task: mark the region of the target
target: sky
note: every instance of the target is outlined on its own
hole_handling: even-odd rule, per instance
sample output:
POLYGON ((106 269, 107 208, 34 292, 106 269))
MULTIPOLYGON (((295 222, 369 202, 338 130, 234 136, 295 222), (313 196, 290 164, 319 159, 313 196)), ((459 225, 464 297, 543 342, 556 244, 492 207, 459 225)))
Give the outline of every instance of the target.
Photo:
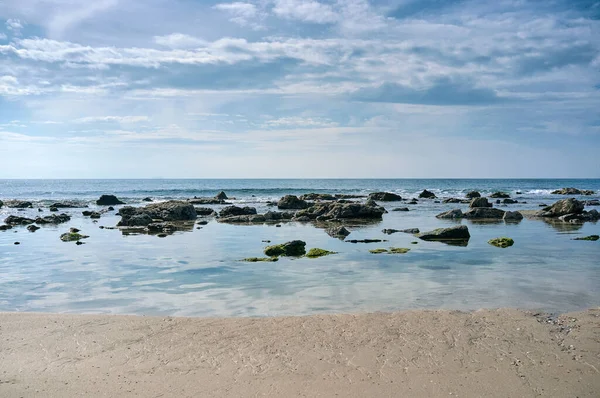
POLYGON ((557 178, 600 178, 600 1, 576 0, 525 1, 401 0, 374 1, 268 0, 227 2, 186 0, 0 0, 0 178, 475 178, 544 177, 557 178))

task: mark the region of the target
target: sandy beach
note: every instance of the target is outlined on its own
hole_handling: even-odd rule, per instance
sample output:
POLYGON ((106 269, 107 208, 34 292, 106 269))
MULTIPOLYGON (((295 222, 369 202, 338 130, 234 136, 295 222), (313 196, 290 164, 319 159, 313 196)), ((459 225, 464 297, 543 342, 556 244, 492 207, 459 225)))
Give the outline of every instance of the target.
POLYGON ((445 397, 451 396, 468 397, 495 396, 500 397, 597 397, 600 393, 600 308, 562 315, 556 318, 510 309, 474 311, 470 313, 451 311, 415 311, 350 315, 319 315, 303 317, 242 318, 193 318, 15 313, 0 313, 0 397, 94 397, 139 396, 147 397, 250 396, 364 397, 376 396, 445 397))

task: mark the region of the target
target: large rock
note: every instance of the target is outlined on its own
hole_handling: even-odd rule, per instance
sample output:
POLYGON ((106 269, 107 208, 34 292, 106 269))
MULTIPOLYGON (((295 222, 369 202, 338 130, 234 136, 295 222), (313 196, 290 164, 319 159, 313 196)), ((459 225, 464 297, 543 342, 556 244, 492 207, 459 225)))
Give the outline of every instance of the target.
POLYGON ((12 229, 13 227, 12 225, 6 224, 4 225, 0 225, 0 231, 5 231, 9 229, 12 229))
POLYGON ((330 194, 322 193, 308 193, 310 194, 305 194, 299 197, 299 199, 306 201, 307 200, 313 200, 311 201, 318 200, 337 200, 336 196, 330 194))
POLYGON ((506 221, 520 221, 523 219, 523 215, 520 212, 516 211, 506 211, 504 214, 503 219, 506 221))
POLYGON ((479 208, 492 207, 492 204, 488 202, 488 199, 484 197, 476 197, 478 198, 473 198, 470 203, 470 208, 479 208))
POLYGON ((305 247, 307 243, 299 240, 294 240, 283 244, 268 246, 264 251, 265 255, 272 257, 277 256, 303 256, 306 252, 305 247))
POLYGON ((107 206, 114 205, 118 205, 125 204, 125 202, 123 202, 113 195, 102 195, 96 202, 97 205, 107 206))
POLYGON ((417 234, 416 236, 421 239, 426 241, 459 242, 464 242, 470 240, 470 234, 467 226, 460 225, 462 226, 458 226, 447 228, 441 228, 430 231, 417 234))
POLYGON ((473 199, 473 198, 477 198, 481 197, 481 194, 477 191, 471 191, 466 194, 466 198, 473 199))
POLYGON ((534 214, 539 217, 558 217, 569 214, 581 214, 584 210, 584 203, 573 198, 563 199, 558 201, 552 205, 545 208, 534 214))
POLYGON ((436 198, 436 195, 432 192, 429 191, 425 189, 419 194, 419 198, 426 198, 431 199, 436 198))
POLYGON ((253 215, 257 214, 256 208, 252 207, 249 207, 227 206, 220 211, 219 214, 220 217, 230 217, 234 216, 253 215))
POLYGON ((448 199, 444 199, 442 202, 447 204, 450 203, 454 204, 459 203, 470 203, 470 201, 465 199, 455 198, 446 198, 448 199))
POLYGON ((141 208, 127 207, 120 209, 119 213, 123 219, 119 222, 118 226, 146 226, 155 220, 162 221, 184 221, 196 219, 197 215, 196 211, 193 205, 187 202, 172 200, 167 202, 157 203, 153 203, 141 208))
POLYGON ((509 198, 510 198, 510 195, 506 193, 502 192, 496 192, 492 194, 491 193, 490 198, 500 199, 509 198))
POLYGON ((36 218, 35 223, 38 224, 59 224, 64 223, 70 221, 71 217, 68 215, 64 213, 60 214, 53 214, 48 216, 36 218))
POLYGON ((293 219, 293 214, 288 212, 275 212, 269 211, 263 214, 251 214, 221 217, 217 220, 222 223, 231 223, 235 224, 244 223, 271 223, 283 221, 289 221, 293 219))
POLYGON ((315 204, 307 209, 301 210, 296 213, 296 217, 306 216, 312 220, 349 219, 381 219, 386 210, 382 207, 375 204, 371 201, 364 204, 355 203, 324 202, 315 204))
POLYGON ((223 199, 211 198, 202 198, 194 197, 193 199, 189 199, 188 202, 192 204, 208 205, 215 204, 232 204, 223 199))
POLYGON ((4 202, 4 205, 9 208, 17 208, 22 209, 27 208, 31 208, 33 207, 32 203, 28 201, 14 200, 11 200, 4 202))
POLYGON ((55 209, 64 208, 80 208, 87 207, 87 205, 79 204, 81 203, 69 202, 56 202, 49 206, 51 208, 57 208, 55 209))
POLYGON ((5 223, 9 225, 27 225, 32 224, 36 221, 34 220, 29 218, 11 215, 5 219, 5 223))
POLYGON ((463 212, 459 209, 454 209, 438 214, 436 217, 440 219, 459 219, 463 217, 463 212))
POLYGON ((505 211, 500 209, 492 208, 473 208, 463 214, 463 217, 469 219, 501 219, 504 217, 505 211))
POLYGON ((279 209, 293 209, 298 210, 307 208, 309 206, 307 202, 301 199, 294 195, 286 195, 278 201, 277 205, 279 209))
POLYGON ((225 192, 224 191, 220 191, 215 197, 215 199, 221 200, 225 200, 229 199, 225 192))
POLYGON ((376 192, 369 194, 368 198, 377 201, 398 201, 402 200, 402 196, 393 193, 385 192, 376 192))
POLYGON ((580 190, 576 188, 564 188, 557 190, 553 191, 552 194, 563 195, 593 195, 595 192, 592 190, 580 190))
POLYGON ((215 210, 210 208, 202 207, 196 207, 195 209, 197 213, 197 215, 202 216, 207 216, 211 215, 215 213, 215 210))

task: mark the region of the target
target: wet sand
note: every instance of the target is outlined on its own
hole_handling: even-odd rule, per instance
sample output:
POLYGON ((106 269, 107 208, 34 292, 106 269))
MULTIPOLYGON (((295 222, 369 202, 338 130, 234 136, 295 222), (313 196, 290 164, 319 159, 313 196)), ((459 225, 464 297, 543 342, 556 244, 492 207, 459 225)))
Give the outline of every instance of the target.
POLYGON ((251 397, 255 396, 358 397, 537 397, 600 397, 600 309, 562 315, 556 319, 512 309, 474 311, 470 313, 450 311, 414 311, 349 315, 319 315, 304 317, 244 318, 192 318, 14 313, 0 313, 0 397, 105 397, 128 396, 157 397, 251 397))

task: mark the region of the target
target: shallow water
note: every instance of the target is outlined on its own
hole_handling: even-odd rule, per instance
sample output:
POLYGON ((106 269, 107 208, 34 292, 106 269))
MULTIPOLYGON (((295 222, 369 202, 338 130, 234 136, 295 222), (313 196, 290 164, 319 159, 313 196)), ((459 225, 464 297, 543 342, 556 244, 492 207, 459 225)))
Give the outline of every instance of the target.
MULTIPOLYGON (((435 203, 423 199, 419 204, 385 203, 386 208, 409 206, 410 212, 389 212, 380 223, 351 228, 350 239, 378 238, 389 240, 385 243, 353 244, 333 238, 311 224, 292 223, 275 226, 243 226, 220 224, 213 220, 201 229, 177 233, 164 239, 146 235, 123 235, 117 230, 98 229, 100 225, 115 226, 120 217, 106 214, 96 223, 80 216, 82 209, 64 209, 74 217, 69 223, 29 232, 23 227, 0 233, 0 310, 88 313, 120 313, 153 315, 228 316, 303 315, 317 313, 376 311, 423 308, 448 308, 466 310, 487 307, 514 307, 557 312, 600 306, 600 242, 574 241, 573 237, 600 233, 599 224, 555 225, 527 219, 518 224, 478 224, 464 220, 472 235, 467 247, 457 247, 435 242, 424 242, 402 232, 387 236, 380 231, 385 228, 402 229, 416 227, 425 230, 458 224, 453 221, 435 219, 435 214, 453 208, 465 209, 468 205, 435 203), (267 239, 278 244, 293 239, 305 240, 308 248, 319 247, 340 253, 317 259, 283 259, 274 263, 244 263, 239 259, 261 255, 267 239), (90 236, 85 245, 60 242, 59 235, 73 226, 90 236), (410 247, 410 253, 397 255, 369 254, 369 248, 410 247), (497 236, 512 236, 516 245, 507 249, 495 248, 486 242, 497 236)), ((44 204, 61 199, 92 200, 104 193, 114 193, 131 203, 137 203, 145 196, 161 199, 213 195, 223 189, 238 202, 252 204, 261 212, 266 209, 265 201, 290 193, 326 192, 335 193, 362 193, 385 190, 411 197, 426 188, 444 197, 459 196, 472 189, 489 192, 503 189, 527 204, 508 205, 502 209, 538 209, 539 203, 552 203, 562 197, 548 194, 551 190, 566 186, 600 190, 600 180, 196 180, 0 181, 0 199, 23 198, 44 204)), ((38 216, 37 209, 23 211, 1 208, 0 221, 10 214, 38 216)), ((598 194, 584 199, 598 199, 598 194)))

